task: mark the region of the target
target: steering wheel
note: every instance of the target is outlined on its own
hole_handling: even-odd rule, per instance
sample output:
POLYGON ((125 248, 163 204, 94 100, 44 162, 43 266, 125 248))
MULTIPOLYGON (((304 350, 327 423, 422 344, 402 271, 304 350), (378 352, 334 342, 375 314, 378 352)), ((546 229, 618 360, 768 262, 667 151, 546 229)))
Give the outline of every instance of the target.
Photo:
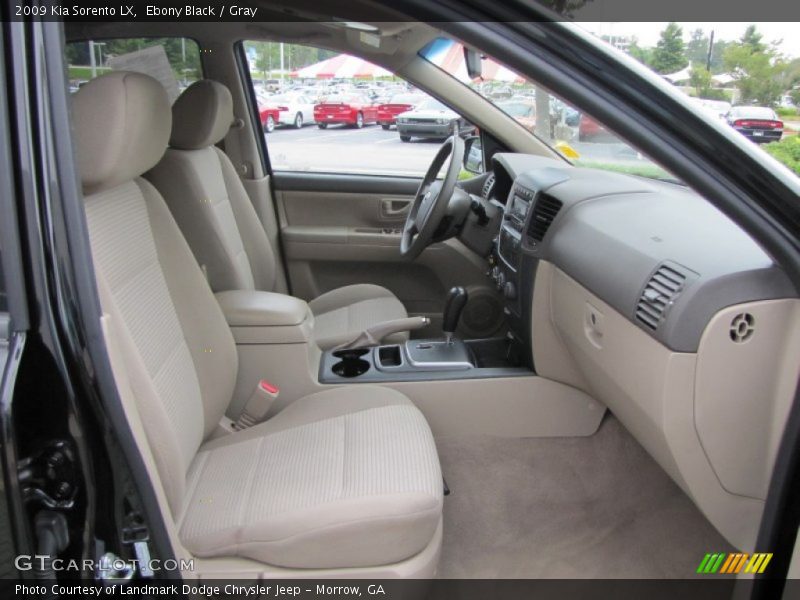
POLYGON ((403 229, 400 248, 401 255, 413 261, 433 240, 434 234, 447 212, 449 202, 453 194, 462 163, 465 149, 464 141, 455 133, 446 140, 438 150, 417 191, 403 229), (437 180, 437 176, 445 163, 448 162, 443 180, 437 180))

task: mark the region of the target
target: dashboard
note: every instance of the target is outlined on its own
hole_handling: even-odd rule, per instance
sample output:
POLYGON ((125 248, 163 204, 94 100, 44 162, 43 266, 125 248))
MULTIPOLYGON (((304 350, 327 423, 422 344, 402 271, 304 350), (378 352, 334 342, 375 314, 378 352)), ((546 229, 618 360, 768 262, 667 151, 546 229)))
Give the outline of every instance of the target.
POLYGON ((800 375, 800 301, 788 276, 744 230, 691 189, 676 184, 568 165, 562 161, 528 155, 501 153, 493 155, 491 171, 482 183, 483 203, 497 213, 488 273, 502 294, 509 335, 530 351, 530 366, 539 376, 577 387, 605 405, 686 493, 732 545, 743 550, 753 548, 781 435, 800 375))
POLYGON ((497 154, 493 157, 494 197, 505 206, 497 244, 497 269, 492 276, 500 283, 512 314, 521 318, 528 299, 519 293, 531 287, 526 282, 540 259, 552 263, 670 349, 680 352, 696 352, 702 333, 712 316, 724 307, 750 301, 794 296, 796 292, 786 275, 744 231, 704 199, 682 185, 642 179, 618 173, 572 167, 560 161, 528 155, 497 154))

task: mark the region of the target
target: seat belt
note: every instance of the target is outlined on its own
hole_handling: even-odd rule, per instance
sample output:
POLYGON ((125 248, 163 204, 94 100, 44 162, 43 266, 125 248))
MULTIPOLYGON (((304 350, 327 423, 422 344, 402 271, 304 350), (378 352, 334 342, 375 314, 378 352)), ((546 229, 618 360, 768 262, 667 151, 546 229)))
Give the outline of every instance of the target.
POLYGON ((246 403, 238 419, 233 425, 236 430, 240 430, 248 428, 263 421, 272 405, 278 397, 280 392, 278 387, 266 380, 260 380, 255 389, 246 403))

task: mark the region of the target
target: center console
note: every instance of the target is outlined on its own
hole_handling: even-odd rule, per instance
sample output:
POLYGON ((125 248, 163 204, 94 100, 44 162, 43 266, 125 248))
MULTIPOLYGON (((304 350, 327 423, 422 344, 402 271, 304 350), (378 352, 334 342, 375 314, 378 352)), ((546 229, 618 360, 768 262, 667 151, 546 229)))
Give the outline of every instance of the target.
MULTIPOLYGON (((504 312, 508 326, 509 336, 513 343, 522 348, 530 348, 530 305, 532 297, 532 286, 535 274, 535 261, 522 250, 533 222, 533 209, 536 193, 533 181, 527 181, 524 174, 516 179, 509 193, 495 249, 491 260, 492 264, 489 275, 504 298, 504 312)), ((530 363, 530 352, 523 352, 528 367, 532 367, 530 363)))
POLYGON ((489 378, 531 375, 528 369, 510 366, 507 360, 508 343, 502 338, 484 340, 462 340, 424 339, 409 340, 402 344, 392 344, 366 348, 325 351, 320 362, 319 383, 372 383, 406 381, 489 378))
POLYGON ((337 383, 354 381, 375 382, 502 377, 529 374, 529 370, 517 368, 509 359, 508 353, 509 349, 508 341, 503 338, 465 341, 454 338, 460 316, 468 300, 468 293, 463 287, 454 287, 449 292, 443 312, 443 339, 411 339, 402 344, 395 344, 336 349, 323 353, 318 380, 322 383, 337 383))

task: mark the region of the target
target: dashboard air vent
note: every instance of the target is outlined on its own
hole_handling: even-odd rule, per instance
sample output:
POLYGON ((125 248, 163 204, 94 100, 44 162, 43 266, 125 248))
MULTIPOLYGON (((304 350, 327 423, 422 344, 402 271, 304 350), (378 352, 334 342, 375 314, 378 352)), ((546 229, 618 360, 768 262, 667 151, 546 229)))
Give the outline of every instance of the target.
POLYGON ((635 315, 636 319, 652 330, 656 330, 663 319, 667 309, 683 289, 686 281, 686 275, 669 265, 663 263, 652 276, 646 285, 638 302, 635 315))
POLYGON ((482 197, 485 199, 489 199, 491 193, 493 189, 495 182, 495 177, 494 173, 490 173, 486 179, 482 188, 482 197))
POLYGON ((562 206, 562 202, 546 194, 542 194, 536 199, 528 229, 528 236, 534 240, 540 242, 543 240, 546 233, 562 206))

